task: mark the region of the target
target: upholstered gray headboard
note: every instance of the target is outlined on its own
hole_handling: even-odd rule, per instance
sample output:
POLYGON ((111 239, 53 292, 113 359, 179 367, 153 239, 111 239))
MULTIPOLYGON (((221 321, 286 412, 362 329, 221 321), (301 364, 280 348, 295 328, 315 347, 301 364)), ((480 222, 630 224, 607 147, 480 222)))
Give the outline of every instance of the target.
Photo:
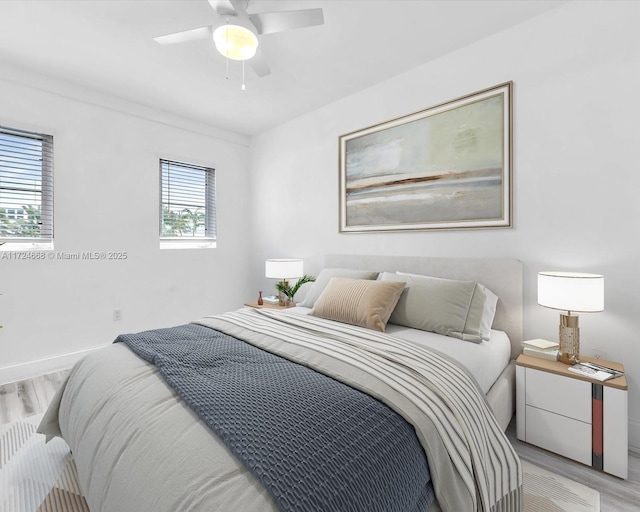
POLYGON ((521 351, 523 305, 523 287, 522 264, 519 260, 511 259, 447 258, 441 258, 406 256, 344 255, 325 255, 324 268, 350 268, 392 272, 400 271, 445 278, 476 281, 486 286, 499 297, 493 328, 505 331, 511 340, 512 358, 516 358, 521 351))

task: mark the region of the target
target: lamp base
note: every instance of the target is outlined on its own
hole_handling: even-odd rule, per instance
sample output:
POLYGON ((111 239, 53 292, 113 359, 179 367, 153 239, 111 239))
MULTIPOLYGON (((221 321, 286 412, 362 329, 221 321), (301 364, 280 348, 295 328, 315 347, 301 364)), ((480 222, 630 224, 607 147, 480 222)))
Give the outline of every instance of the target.
POLYGON ((565 364, 575 364, 579 362, 579 329, 578 316, 560 314, 559 339, 559 349, 561 362, 565 364))
MULTIPOLYGON (((287 298, 285 294, 280 290, 278 290, 279 307, 280 306, 286 306, 287 304, 287 298)), ((280 283, 283 287, 288 287, 288 281, 283 279, 280 283)))

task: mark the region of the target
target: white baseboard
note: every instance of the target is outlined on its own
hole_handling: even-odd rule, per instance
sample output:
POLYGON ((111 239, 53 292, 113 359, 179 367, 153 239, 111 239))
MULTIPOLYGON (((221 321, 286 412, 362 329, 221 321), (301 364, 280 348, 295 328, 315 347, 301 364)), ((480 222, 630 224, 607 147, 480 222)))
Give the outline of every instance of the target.
POLYGON ((52 372, 70 368, 79 360, 86 355, 96 350, 104 347, 106 345, 99 345, 91 348, 33 361, 12 366, 0 367, 0 385, 32 378, 52 372))

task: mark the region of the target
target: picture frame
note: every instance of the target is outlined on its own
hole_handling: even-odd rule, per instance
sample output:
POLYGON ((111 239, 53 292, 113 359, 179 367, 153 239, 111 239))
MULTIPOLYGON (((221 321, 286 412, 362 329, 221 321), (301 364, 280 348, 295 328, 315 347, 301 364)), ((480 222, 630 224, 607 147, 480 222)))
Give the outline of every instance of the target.
POLYGON ((512 228, 512 82, 507 82, 423 110, 343 135, 339 137, 340 221, 339 231, 343 233, 488 228, 512 228))

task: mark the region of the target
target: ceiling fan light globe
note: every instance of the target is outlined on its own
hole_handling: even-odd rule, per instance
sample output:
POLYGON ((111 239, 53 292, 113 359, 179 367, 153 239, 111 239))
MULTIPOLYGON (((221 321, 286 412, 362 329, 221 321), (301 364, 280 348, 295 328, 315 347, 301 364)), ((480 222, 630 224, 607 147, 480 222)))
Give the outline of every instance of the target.
POLYGON ((213 38, 217 51, 229 59, 242 61, 252 58, 255 54, 257 50, 258 42, 256 35, 247 28, 237 25, 226 24, 217 28, 213 34, 213 38))

